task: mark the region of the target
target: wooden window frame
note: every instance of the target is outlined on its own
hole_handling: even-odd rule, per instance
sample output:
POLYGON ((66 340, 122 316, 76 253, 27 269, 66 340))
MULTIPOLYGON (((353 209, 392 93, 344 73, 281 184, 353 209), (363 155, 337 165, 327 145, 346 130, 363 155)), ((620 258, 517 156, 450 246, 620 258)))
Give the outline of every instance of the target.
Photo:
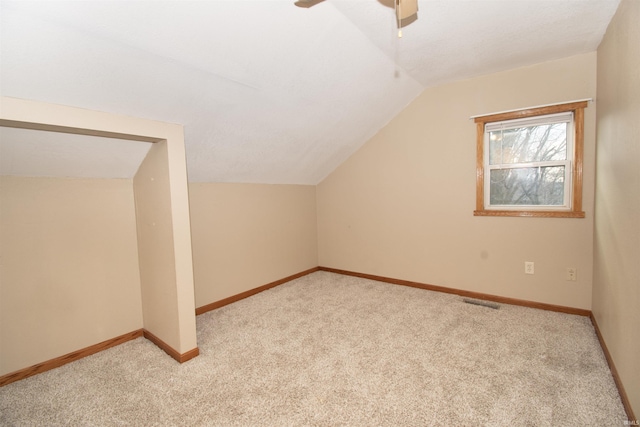
POLYGON ((585 214, 582 207, 584 136, 584 110, 589 105, 587 100, 525 109, 474 117, 477 131, 476 184, 476 209, 473 216, 524 217, 569 218, 584 218, 585 214), (509 210, 485 209, 484 179, 485 175, 484 159, 485 139, 484 141, 485 125, 488 123, 539 116, 572 111, 574 124, 574 149, 573 160, 571 205, 569 209, 522 210, 518 209, 509 210))

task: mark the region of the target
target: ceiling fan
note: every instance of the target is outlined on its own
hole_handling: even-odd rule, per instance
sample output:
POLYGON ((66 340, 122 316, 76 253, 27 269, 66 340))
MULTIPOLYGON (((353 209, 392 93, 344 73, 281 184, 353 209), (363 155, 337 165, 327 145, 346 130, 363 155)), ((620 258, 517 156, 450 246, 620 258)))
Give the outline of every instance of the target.
MULTIPOLYGON (((418 0, 377 0, 380 2, 391 7, 390 3, 393 3, 396 15, 396 20, 399 32, 398 33, 398 37, 402 37, 402 27, 411 23, 417 19, 418 5, 418 0), (403 19, 408 21, 403 23, 403 19)), ((294 4, 299 7, 305 8, 309 8, 325 0, 297 0, 294 4)))

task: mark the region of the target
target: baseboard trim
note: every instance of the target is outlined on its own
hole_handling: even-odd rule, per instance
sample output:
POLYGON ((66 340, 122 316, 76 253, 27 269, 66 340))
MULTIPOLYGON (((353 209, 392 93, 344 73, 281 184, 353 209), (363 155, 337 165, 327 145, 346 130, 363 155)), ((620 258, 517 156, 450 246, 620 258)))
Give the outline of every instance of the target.
POLYGON ((629 422, 637 422, 639 420, 635 416, 629 399, 621 380, 610 353, 605 342, 602 333, 592 312, 589 317, 594 328, 598 339, 606 359, 613 378, 618 390, 623 405, 629 422))
POLYGON ((196 315, 204 314, 209 311, 214 310, 254 295, 298 278, 305 276, 314 272, 319 271, 320 267, 315 267, 310 269, 309 269, 284 278, 249 290, 232 296, 206 305, 196 308, 196 315))
POLYGON ((0 387, 47 371, 64 365, 126 342, 143 336, 143 330, 140 329, 99 343, 67 354, 20 370, 4 375, 0 377, 0 387))
POLYGON ((174 359, 180 363, 183 363, 199 355, 199 348, 197 347, 189 351, 184 353, 180 353, 161 339, 149 331, 143 328, 143 336, 147 339, 153 343, 174 359))
POLYGON ((490 301, 545 310, 588 317, 592 314, 590 310, 581 309, 517 299, 457 289, 392 278, 326 267, 319 266, 318 270, 368 279, 393 284, 452 294, 470 298, 490 301))
POLYGON ((153 343, 177 361, 183 363, 199 355, 199 348, 197 347, 185 353, 180 353, 167 344, 162 340, 152 333, 144 329, 140 329, 67 354, 5 375, 0 376, 0 387, 56 368, 126 342, 140 337, 144 337, 153 343))

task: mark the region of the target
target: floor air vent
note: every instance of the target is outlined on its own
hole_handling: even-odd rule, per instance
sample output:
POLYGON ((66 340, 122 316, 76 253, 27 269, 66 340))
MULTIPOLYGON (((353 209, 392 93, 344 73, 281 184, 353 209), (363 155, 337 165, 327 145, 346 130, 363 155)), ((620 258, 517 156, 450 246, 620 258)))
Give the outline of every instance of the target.
POLYGON ((499 304, 488 301, 464 298, 463 301, 466 303, 470 304, 477 305, 493 309, 498 309, 500 308, 499 304))

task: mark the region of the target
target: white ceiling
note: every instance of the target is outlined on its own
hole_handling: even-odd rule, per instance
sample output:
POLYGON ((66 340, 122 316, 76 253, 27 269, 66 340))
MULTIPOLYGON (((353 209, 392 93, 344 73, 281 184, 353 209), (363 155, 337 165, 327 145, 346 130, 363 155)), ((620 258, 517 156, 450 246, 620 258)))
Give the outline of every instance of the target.
POLYGON ((0 127, 0 175, 93 178, 132 178, 149 150, 151 143, 127 140, 37 130, 0 127))
MULTIPOLYGON (((419 0, 418 20, 404 28, 402 39, 397 39, 392 0, 327 0, 307 9, 294 6, 294 0, 126 1, 1 1, 1 95, 35 100, 184 124, 189 181, 317 184, 395 116, 426 87, 596 50, 620 0, 419 0)), ((27 154, 25 146, 8 171, 13 174, 39 174, 50 163, 64 159, 64 166, 48 170, 66 170, 66 176, 82 176, 92 150, 79 150, 75 142, 65 149, 49 150, 46 158, 27 154)), ((144 143, 104 144, 114 159, 144 143)), ((1 133, 1 156, 11 156, 20 144, 7 142, 14 131, 1 133)), ((114 177, 123 172, 114 166, 105 173, 114 177)), ((128 166, 127 174, 134 174, 138 164, 128 166)), ((39 144, 31 143, 32 150, 43 150, 39 144)))

